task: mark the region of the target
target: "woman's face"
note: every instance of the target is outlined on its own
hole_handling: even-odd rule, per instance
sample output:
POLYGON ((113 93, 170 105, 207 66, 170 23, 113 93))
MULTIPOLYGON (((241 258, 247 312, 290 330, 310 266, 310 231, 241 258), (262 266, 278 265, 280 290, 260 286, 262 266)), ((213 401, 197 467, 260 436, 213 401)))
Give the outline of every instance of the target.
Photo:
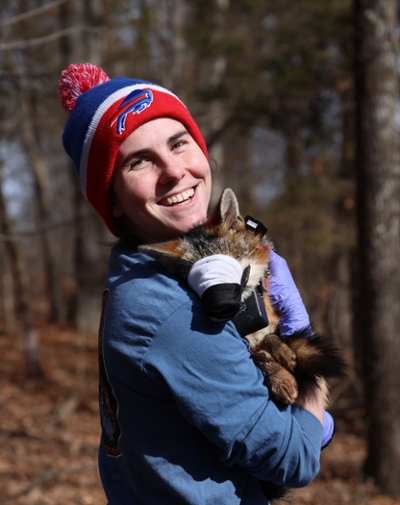
POLYGON ((169 118, 159 118, 144 124, 132 133, 121 145, 118 152, 113 178, 113 216, 118 218, 124 215, 130 220, 132 232, 141 240, 148 243, 172 239, 188 231, 206 219, 211 192, 211 173, 208 161, 200 148, 180 122, 169 118))

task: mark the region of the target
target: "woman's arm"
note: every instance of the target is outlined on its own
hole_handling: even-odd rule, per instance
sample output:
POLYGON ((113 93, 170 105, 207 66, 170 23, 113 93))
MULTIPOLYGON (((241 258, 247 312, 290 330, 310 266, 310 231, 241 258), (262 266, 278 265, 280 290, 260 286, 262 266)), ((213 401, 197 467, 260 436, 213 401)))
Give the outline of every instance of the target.
POLYGON ((305 400, 304 404, 308 410, 296 405, 287 407, 276 403, 270 398, 268 390, 264 385, 262 374, 249 357, 247 342, 238 335, 233 323, 219 324, 212 323, 204 316, 200 301, 196 300, 194 304, 188 304, 177 311, 164 323, 153 340, 151 347, 146 355, 143 367, 155 381, 165 381, 179 410, 189 423, 197 427, 203 435, 219 448, 219 459, 224 465, 231 466, 236 464, 245 468, 256 477, 289 487, 300 487, 310 483, 319 470, 319 458, 323 431, 317 406, 319 397, 305 400))
POLYGON ((315 416, 319 420, 322 425, 324 425, 324 412, 323 408, 322 395, 320 389, 316 386, 312 390, 311 388, 307 391, 307 395, 299 395, 296 400, 295 403, 309 412, 315 416))

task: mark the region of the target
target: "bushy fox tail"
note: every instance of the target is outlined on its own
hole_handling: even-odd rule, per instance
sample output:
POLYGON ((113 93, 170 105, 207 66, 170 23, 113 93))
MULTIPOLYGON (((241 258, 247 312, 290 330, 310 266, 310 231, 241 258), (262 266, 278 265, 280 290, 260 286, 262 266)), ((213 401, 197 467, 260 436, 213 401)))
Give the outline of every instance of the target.
POLYGON ((348 371, 348 365, 345 361, 341 352, 338 348, 325 337, 315 334, 308 338, 294 335, 285 341, 296 355, 296 367, 295 376, 299 377, 312 379, 317 376, 325 379, 334 378, 346 378, 348 371))

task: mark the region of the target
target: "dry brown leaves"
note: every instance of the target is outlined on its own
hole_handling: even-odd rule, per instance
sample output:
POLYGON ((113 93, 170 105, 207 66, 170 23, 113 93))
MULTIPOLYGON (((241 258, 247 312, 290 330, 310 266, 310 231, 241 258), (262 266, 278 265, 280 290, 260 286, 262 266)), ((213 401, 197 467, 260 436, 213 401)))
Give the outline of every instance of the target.
MULTIPOLYGON (((97 450, 100 433, 97 397, 97 340, 95 336, 87 336, 84 348, 78 340, 75 330, 63 326, 46 325, 39 328, 41 360, 45 375, 44 379, 27 378, 22 341, 18 338, 0 333, 0 354, 2 358, 0 382, 0 505, 105 505, 106 501, 97 471, 97 450)), ((292 503, 298 505, 400 505, 400 500, 377 494, 372 484, 363 482, 361 472, 362 465, 365 455, 365 442, 362 435, 351 433, 347 423, 339 419, 338 426, 339 430, 330 446, 322 454, 321 473, 308 488, 293 491, 292 503)))
POLYGON ((61 504, 102 505, 106 503, 97 468, 97 452, 100 433, 97 398, 97 342, 95 337, 87 337, 84 351, 80 353, 75 331, 66 327, 47 326, 40 328, 40 350, 45 379, 27 378, 22 342, 15 337, 0 335, 0 351, 2 358, 0 385, 0 445, 1 449, 0 466, 0 505, 56 505, 61 504), (85 377, 78 370, 77 365, 83 357, 85 361, 85 377))

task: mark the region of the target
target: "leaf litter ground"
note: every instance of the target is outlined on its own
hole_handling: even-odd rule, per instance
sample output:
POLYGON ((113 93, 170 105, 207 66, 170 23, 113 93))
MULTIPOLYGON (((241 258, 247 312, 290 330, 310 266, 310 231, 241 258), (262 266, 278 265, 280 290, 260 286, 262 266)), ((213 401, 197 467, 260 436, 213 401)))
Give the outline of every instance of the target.
MULTIPOLYGON (((74 328, 57 325, 44 325, 37 329, 40 336, 40 352, 44 375, 43 379, 27 378, 22 341, 17 337, 0 333, 0 352, 2 359, 0 382, 0 505, 107 505, 97 470, 97 452, 100 433, 97 397, 97 339, 94 335, 79 339, 74 328)), ((362 411, 355 410, 350 416, 345 412, 337 416, 338 431, 331 445, 322 453, 320 473, 311 485, 301 490, 293 490, 292 505, 400 505, 400 500, 378 494, 373 485, 362 481, 362 466, 366 452, 362 426, 362 411)))

